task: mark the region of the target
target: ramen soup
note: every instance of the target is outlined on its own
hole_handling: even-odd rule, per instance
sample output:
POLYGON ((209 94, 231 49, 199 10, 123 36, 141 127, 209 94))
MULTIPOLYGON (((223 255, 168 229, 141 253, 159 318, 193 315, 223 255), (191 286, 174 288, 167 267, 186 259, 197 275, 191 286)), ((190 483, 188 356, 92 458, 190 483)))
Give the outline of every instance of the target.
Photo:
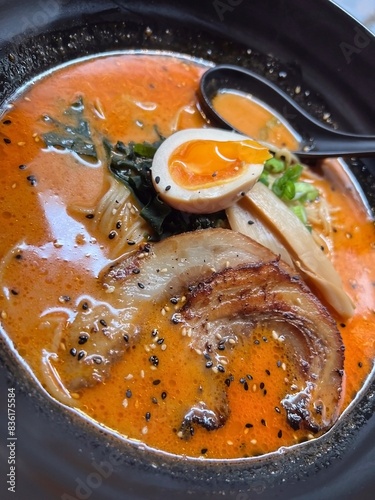
MULTIPOLYGON (((259 456, 315 438, 329 430, 358 395, 371 374, 375 352, 375 270, 373 222, 340 162, 332 160, 312 169, 298 165, 298 159, 275 146, 271 153, 256 142, 221 138, 218 130, 202 142, 194 135, 181 136, 181 130, 211 129, 198 111, 195 93, 205 66, 193 60, 167 55, 122 53, 82 60, 58 69, 28 84, 5 108, 0 121, 1 161, 0 307, 2 336, 44 391, 77 414, 127 440, 176 455, 221 459, 259 456), (222 207, 222 188, 236 182, 250 164, 253 186, 222 207), (170 137, 180 137, 179 167, 188 177, 173 174, 167 151, 170 137), (181 200, 187 203, 185 212, 169 206, 167 196, 178 184, 181 200), (174 184, 163 185, 163 175, 152 171, 160 160, 174 184), (204 189, 212 183, 216 190, 208 210, 204 201, 204 189), (224 147, 230 167, 212 161, 224 147), (189 200, 199 189, 203 194, 198 202, 189 200), (235 160, 241 149, 248 148, 243 160, 235 160)), ((254 120, 260 133, 266 125, 254 111, 254 120)))

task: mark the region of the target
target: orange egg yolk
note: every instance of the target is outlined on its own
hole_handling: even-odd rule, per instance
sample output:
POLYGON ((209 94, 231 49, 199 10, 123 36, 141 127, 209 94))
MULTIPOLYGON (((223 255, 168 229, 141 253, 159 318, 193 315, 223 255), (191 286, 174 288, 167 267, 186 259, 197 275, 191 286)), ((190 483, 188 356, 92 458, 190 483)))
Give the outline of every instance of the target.
POLYGON ((191 190, 216 186, 238 178, 254 164, 261 164, 271 157, 268 149, 255 141, 250 139, 239 141, 227 141, 223 142, 212 140, 193 140, 182 144, 175 149, 170 157, 168 166, 170 175, 177 185, 191 190))

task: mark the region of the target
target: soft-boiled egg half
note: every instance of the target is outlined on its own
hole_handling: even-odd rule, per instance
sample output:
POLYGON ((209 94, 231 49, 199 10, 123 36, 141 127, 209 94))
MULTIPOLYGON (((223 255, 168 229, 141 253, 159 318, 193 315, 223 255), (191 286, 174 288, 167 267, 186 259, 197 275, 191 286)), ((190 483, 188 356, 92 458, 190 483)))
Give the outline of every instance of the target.
POLYGON ((153 159, 152 170, 152 178, 154 186, 162 200, 174 208, 191 213, 211 213, 226 209, 252 188, 261 175, 265 161, 271 157, 269 150, 257 142, 243 135, 219 129, 188 129, 177 132, 166 139, 157 150, 153 159))

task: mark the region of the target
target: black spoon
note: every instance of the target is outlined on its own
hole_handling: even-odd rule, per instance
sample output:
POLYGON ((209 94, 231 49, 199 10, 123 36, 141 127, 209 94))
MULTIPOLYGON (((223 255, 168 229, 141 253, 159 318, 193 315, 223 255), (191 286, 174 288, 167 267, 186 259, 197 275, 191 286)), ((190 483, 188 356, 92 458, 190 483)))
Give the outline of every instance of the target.
POLYGON ((299 150, 293 152, 302 159, 314 159, 330 157, 364 157, 375 156, 375 136, 356 135, 337 131, 325 126, 311 116, 290 97, 277 86, 252 71, 234 65, 218 65, 206 71, 201 78, 198 94, 201 109, 213 125, 243 133, 220 116, 213 106, 212 101, 216 94, 224 89, 241 91, 253 95, 272 108, 287 120, 300 135, 302 139, 299 143, 299 150))

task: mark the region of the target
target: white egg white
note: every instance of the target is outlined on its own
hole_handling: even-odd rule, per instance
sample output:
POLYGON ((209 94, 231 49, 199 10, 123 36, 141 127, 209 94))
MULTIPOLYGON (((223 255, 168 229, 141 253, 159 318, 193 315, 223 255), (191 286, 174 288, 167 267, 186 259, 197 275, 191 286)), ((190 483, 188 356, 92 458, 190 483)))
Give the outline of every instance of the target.
POLYGON ((181 145, 189 141, 202 140, 211 140, 219 142, 248 140, 248 137, 234 132, 211 128, 201 129, 190 129, 182 130, 173 134, 164 141, 155 153, 152 166, 152 178, 153 184, 161 199, 172 207, 186 212, 203 214, 216 212, 227 208, 252 188, 259 178, 263 170, 263 164, 247 164, 243 174, 234 179, 217 185, 213 185, 206 188, 188 189, 177 184, 170 174, 168 166, 171 154, 181 145))

